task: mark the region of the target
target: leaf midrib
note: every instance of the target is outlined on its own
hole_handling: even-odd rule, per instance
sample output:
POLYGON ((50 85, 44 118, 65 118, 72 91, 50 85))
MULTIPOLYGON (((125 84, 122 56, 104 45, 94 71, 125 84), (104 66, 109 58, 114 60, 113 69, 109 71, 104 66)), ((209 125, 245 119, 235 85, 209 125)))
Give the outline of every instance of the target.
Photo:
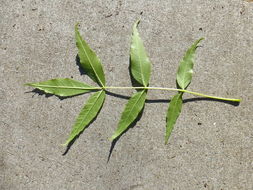
MULTIPOLYGON (((177 106, 180 99, 180 97, 179 95, 176 99, 174 106, 176 106, 177 106)), ((177 113, 173 112, 174 113, 176 113, 172 115, 174 115, 177 113)), ((176 107, 173 109, 176 110, 174 109, 178 107, 176 107)), ((179 109, 175 109, 177 110, 179 110, 179 109)))
POLYGON ((98 75, 96 71, 91 63, 91 61, 87 53, 83 44, 82 39, 80 35, 79 30, 78 33, 77 37, 78 37, 80 42, 81 42, 82 49, 83 49, 88 60, 90 65, 92 68, 100 84, 104 87, 104 85, 101 81, 99 76, 98 75))
POLYGON ((78 87, 64 86, 58 86, 44 85, 31 84, 31 86, 39 87, 52 88, 60 88, 65 89, 63 88, 68 89, 77 89, 84 90, 93 89, 97 89, 99 88, 93 87, 89 87, 89 85, 86 89, 86 87, 78 87))
MULTIPOLYGON (((96 103, 100 97, 103 91, 102 89, 101 91, 96 98, 96 100, 88 111, 87 113, 86 111, 86 116, 84 117, 83 118, 79 124, 76 125, 79 126, 80 126, 81 122, 82 124, 85 119, 86 119, 90 112, 96 104, 96 103)), ((86 126, 85 125, 85 127, 86 127, 86 126)))
POLYGON ((181 76, 183 77, 180 77, 182 82, 181 82, 183 86, 182 85, 182 89, 185 89, 186 76, 188 75, 187 69, 188 68, 185 67, 181 68, 182 75, 181 73, 181 76))
MULTIPOLYGON (((188 61, 192 59, 192 51, 193 51, 194 54, 194 50, 192 50, 189 52, 189 55, 187 50, 186 54, 183 59, 180 65, 182 75, 181 73, 181 77, 180 77, 182 82, 181 82, 183 86, 182 89, 186 89, 187 84, 186 86, 185 84, 186 80, 187 77, 185 76, 189 75, 188 67, 184 66, 186 67, 181 66, 185 63, 183 62, 190 62, 188 61), (187 56, 191 55, 191 58, 190 58, 187 56)), ((192 66, 191 70, 193 68, 192 66)), ((192 46, 191 48, 193 48, 192 46)), ((193 64, 194 66, 194 63, 193 64)))
MULTIPOLYGON (((168 138, 170 136, 172 129, 173 131, 174 125, 175 123, 180 114, 181 110, 181 105, 179 109, 177 109, 178 107, 178 103, 181 97, 181 95, 180 95, 178 96, 177 97, 173 106, 173 108, 174 106, 173 111, 171 115, 173 116, 171 117, 175 119, 171 120, 169 120, 167 124, 166 131, 165 139, 166 138, 168 138), (175 113, 175 108, 178 111, 176 112, 175 113), (178 113, 179 111, 179 115, 178 113)), ((166 139, 167 142, 168 139, 166 139)), ((168 115, 167 116, 168 118, 168 115)))
POLYGON ((130 116, 133 109, 139 101, 145 91, 144 89, 140 94, 139 98, 137 100, 132 107, 129 113, 130 114, 128 114, 126 119, 128 120, 129 116, 130 116))
MULTIPOLYGON (((138 51, 138 57, 140 61, 140 67, 142 79, 143 85, 146 86, 146 84, 144 80, 143 70, 142 65, 142 61, 140 55, 140 51, 138 51)), ((137 41, 137 45, 139 49, 139 44, 137 41)))
POLYGON ((140 61, 140 72, 142 81, 144 86, 146 87, 147 85, 144 79, 143 71, 142 64, 142 60, 140 55, 140 51, 139 46, 140 48, 139 43, 140 40, 141 40, 137 31, 135 32, 137 33, 136 36, 138 39, 139 37, 138 41, 136 38, 137 44, 136 42, 137 46, 137 51, 139 48, 138 54, 137 52, 138 56, 138 57, 140 61))

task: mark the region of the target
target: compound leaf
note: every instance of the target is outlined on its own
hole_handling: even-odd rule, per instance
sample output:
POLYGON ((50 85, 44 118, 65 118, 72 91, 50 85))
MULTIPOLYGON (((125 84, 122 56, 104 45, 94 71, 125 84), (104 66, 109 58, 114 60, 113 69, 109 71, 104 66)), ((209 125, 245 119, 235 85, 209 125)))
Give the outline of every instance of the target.
POLYGON ((166 121, 167 121, 166 127, 165 144, 167 144, 169 138, 175 124, 177 119, 179 116, 181 112, 182 104, 183 103, 182 98, 183 93, 180 92, 172 98, 168 108, 166 121))
POLYGON ((105 92, 106 91, 102 90, 100 91, 99 91, 90 96, 90 97, 82 109, 79 115, 76 120, 68 139, 67 140, 64 145, 68 145, 71 141, 83 131, 87 126, 97 115, 102 106, 105 99, 105 92))
POLYGON ((130 53, 130 63, 131 73, 135 80, 143 86, 148 86, 149 81, 150 77, 151 67, 151 62, 150 62, 146 52, 142 41, 138 32, 137 27, 140 21, 137 21, 134 25, 133 27, 132 38, 130 53))
POLYGON ((69 96, 71 96, 85 93, 95 89, 97 88, 93 87, 81 82, 67 78, 59 78, 57 79, 53 79, 41 82, 35 83, 28 83, 25 85, 31 86, 44 91, 47 93, 48 93, 64 97, 69 96))
POLYGON ((110 139, 111 140, 113 140, 120 136, 124 131, 126 131, 130 124, 134 122, 134 121, 142 110, 144 106, 147 93, 146 90, 142 90, 142 91, 137 92, 131 97, 126 105, 124 110, 121 116, 121 118, 117 128, 114 134, 110 139))
POLYGON ((75 31, 76 45, 78 49, 78 55, 80 59, 80 63, 82 67, 90 78, 101 86, 105 87, 105 77, 103 69, 101 63, 99 59, 95 53, 89 46, 82 38, 78 30, 78 24, 76 24, 75 29, 75 31))
POLYGON ((192 46, 188 49, 180 63, 177 73, 177 82, 178 86, 182 89, 186 89, 187 87, 190 83, 192 79, 193 70, 194 62, 194 58, 197 46, 200 41, 204 39, 202 38, 200 38, 200 39, 194 42, 192 46))

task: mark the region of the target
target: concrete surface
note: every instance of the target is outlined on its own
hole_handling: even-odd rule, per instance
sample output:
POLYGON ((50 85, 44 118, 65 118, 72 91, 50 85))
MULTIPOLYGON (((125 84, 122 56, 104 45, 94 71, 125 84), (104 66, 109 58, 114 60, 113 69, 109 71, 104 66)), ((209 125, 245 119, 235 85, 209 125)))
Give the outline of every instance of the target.
MULTIPOLYGON (((253 61, 253 3, 248 3, 242 0, 138 0, 117 1, 113 0, 66 0, 60 1, 30 0, 1 0, 0 27, 1 44, 0 42, 1 78, 0 101, 1 105, 0 120, 0 190, 35 190, 67 190, 71 189, 104 190, 237 190, 253 190, 253 61), (89 94, 62 100, 53 96, 47 98, 43 95, 27 93, 33 89, 22 85, 27 82, 36 82, 59 77, 71 77, 75 79, 92 83, 87 76, 81 76, 75 63, 76 50, 74 38, 74 24, 80 22, 80 31, 102 60, 108 85, 131 86, 128 70, 130 35, 133 22, 141 17, 139 29, 152 63, 151 86, 175 87, 175 75, 178 63, 187 48, 199 37, 206 37, 197 51, 195 74, 189 90, 227 97, 242 97, 243 101, 238 107, 221 102, 193 100, 193 95, 185 95, 186 101, 181 115, 172 134, 168 145, 164 146, 165 117, 168 104, 163 101, 156 103, 147 103, 141 119, 135 126, 122 136, 115 146, 109 162, 107 160, 111 144, 108 139, 116 128, 120 115, 127 100, 108 96, 102 110, 96 120, 77 140, 66 155, 62 155, 66 149, 59 145, 64 142, 79 111, 89 94)), ((149 91, 148 99, 167 99, 174 94, 169 92, 149 91)), ((132 91, 116 90, 119 94, 131 95, 132 91)))

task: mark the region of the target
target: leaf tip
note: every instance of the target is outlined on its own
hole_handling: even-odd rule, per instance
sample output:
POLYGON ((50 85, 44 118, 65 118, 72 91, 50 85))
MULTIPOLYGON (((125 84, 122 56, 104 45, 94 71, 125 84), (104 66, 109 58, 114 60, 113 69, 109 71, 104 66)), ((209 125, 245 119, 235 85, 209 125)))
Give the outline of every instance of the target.
POLYGON ((80 23, 78 21, 75 25, 75 29, 78 29, 78 27, 80 23))
POLYGON ((200 39, 196 40, 195 44, 196 48, 198 44, 203 40, 205 39, 202 37, 200 39))
POLYGON ((109 138, 109 142, 110 141, 116 140, 114 139, 116 138, 114 134, 113 136, 109 138))
POLYGON ((61 144, 61 146, 66 147, 71 141, 69 138, 65 143, 61 144))
POLYGON ((137 21, 135 22, 137 26, 140 22, 140 19, 137 19, 139 20, 135 20, 137 21))
POLYGON ((137 29, 138 26, 140 22, 140 19, 138 19, 134 24, 133 28, 136 29, 137 29))
POLYGON ((81 23, 77 22, 75 25, 75 35, 80 35, 79 32, 79 24, 81 23))
POLYGON ((65 147, 69 144, 67 143, 63 143, 65 144, 61 144, 61 146, 65 147))
POLYGON ((167 145, 168 144, 169 136, 170 135, 166 135, 165 138, 165 145, 167 145))

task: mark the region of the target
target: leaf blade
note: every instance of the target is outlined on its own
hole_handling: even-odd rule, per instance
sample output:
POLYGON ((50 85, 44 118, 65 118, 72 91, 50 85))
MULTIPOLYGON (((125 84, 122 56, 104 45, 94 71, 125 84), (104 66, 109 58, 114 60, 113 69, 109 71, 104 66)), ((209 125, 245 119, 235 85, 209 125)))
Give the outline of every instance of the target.
POLYGON ((77 118, 69 136, 67 140, 64 144, 64 146, 68 145, 71 141, 83 131, 88 125, 97 115, 102 107, 103 103, 105 99, 105 92, 106 91, 103 90, 99 91, 90 96, 86 103, 79 114, 77 118))
POLYGON ((75 29, 76 47, 77 45, 78 51, 78 55, 80 59, 80 63, 82 67, 90 78, 95 82, 101 86, 105 87, 105 77, 102 65, 99 59, 95 53, 89 46, 87 43, 81 36, 78 29, 78 24, 76 24, 75 29))
POLYGON ((195 41, 192 45, 186 52, 183 58, 180 62, 180 64, 177 73, 177 79, 176 79, 178 86, 182 89, 186 89, 191 82, 192 78, 194 62, 194 58, 197 46, 200 41, 204 39, 205 38, 200 38, 200 39, 195 41))
POLYGON ((121 118, 117 128, 116 130, 110 139, 111 140, 113 140, 120 136, 124 131, 126 131, 130 124, 137 118, 139 114, 142 110, 144 106, 147 93, 146 89, 141 91, 137 92, 131 97, 126 105, 122 114, 121 113, 121 118))
POLYGON ((183 100, 182 102, 182 97, 183 93, 179 93, 172 98, 168 108, 166 120, 167 120, 166 124, 166 128, 165 143, 166 145, 168 142, 168 140, 173 129, 177 119, 179 116, 181 112, 182 106, 183 100))
POLYGON ((95 87, 93 87, 84 83, 72 79, 66 78, 56 78, 58 79, 53 79, 36 83, 29 83, 25 84, 25 85, 34 87, 43 91, 47 93, 52 94, 63 97, 76 95, 81 94, 94 90, 95 87))
POLYGON ((130 61, 131 73, 134 78, 137 82, 143 86, 147 87, 149 83, 150 77, 151 67, 151 63, 147 55, 146 51, 144 47, 143 42, 140 37, 137 27, 140 21, 138 21, 134 24, 133 28, 131 44, 130 53, 130 61))

